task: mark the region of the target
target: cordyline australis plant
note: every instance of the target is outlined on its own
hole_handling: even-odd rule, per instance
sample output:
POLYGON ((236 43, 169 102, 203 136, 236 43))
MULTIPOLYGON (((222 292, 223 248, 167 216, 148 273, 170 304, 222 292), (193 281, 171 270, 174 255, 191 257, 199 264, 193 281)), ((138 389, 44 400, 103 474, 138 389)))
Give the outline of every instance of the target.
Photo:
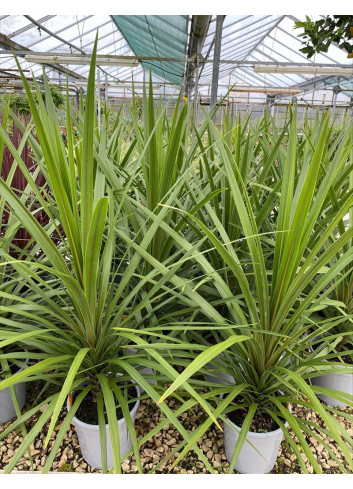
MULTIPOLYGON (((324 294, 326 298, 326 304, 317 307, 318 312, 313 325, 313 330, 317 331, 317 336, 314 347, 317 354, 319 354, 319 349, 324 350, 327 359, 345 357, 346 361, 349 357, 352 364, 353 362, 353 260, 341 271, 339 275, 335 276, 325 289, 324 294), (326 319, 337 320, 337 325, 328 331, 321 331, 321 322, 326 319), (335 348, 333 352, 330 344, 335 341, 335 348), (336 336, 331 337, 332 333, 336 336), (340 322, 337 318, 341 318, 340 322)), ((353 175, 351 172, 348 177, 343 174, 338 185, 335 186, 330 193, 327 205, 326 219, 331 219, 333 215, 337 212, 337 207, 342 196, 346 192, 351 192, 353 188, 353 175)), ((350 208, 349 213, 343 216, 336 229, 329 240, 332 244, 345 232, 346 228, 351 228, 353 224, 353 208, 350 208)), ((352 238, 332 259, 332 265, 345 252, 353 246, 352 238)), ((350 153, 350 161, 353 161, 353 152, 350 153)))
MULTIPOLYGON (((293 430, 304 452, 317 474, 322 471, 305 438, 311 436, 319 441, 345 473, 347 469, 317 432, 328 433, 338 445, 351 471, 353 439, 331 414, 339 411, 320 403, 314 393, 324 393, 353 406, 352 396, 332 390, 310 385, 310 379, 323 373, 319 370, 327 365, 325 355, 317 356, 311 352, 310 343, 318 332, 311 332, 311 314, 320 306, 325 305, 327 285, 336 277, 341 277, 352 265, 353 248, 349 245, 353 236, 353 227, 341 228, 340 223, 353 204, 353 193, 346 183, 353 168, 351 158, 352 144, 351 129, 342 130, 330 148, 331 129, 328 114, 316 123, 298 151, 296 112, 291 117, 286 146, 277 150, 278 178, 265 192, 274 203, 266 218, 271 219, 276 210, 275 228, 270 236, 261 233, 252 188, 244 180, 229 148, 214 126, 212 131, 217 148, 219 170, 225 179, 242 228, 241 238, 247 251, 246 257, 240 255, 217 214, 229 211, 219 205, 219 212, 213 201, 205 205, 207 212, 207 224, 191 214, 187 215, 190 225, 197 226, 207 238, 208 246, 226 265, 228 279, 198 252, 190 252, 190 256, 207 275, 214 287, 213 295, 218 295, 218 300, 211 300, 206 306, 201 302, 195 302, 195 308, 214 325, 209 327, 217 342, 231 337, 234 331, 249 336, 249 340, 232 346, 214 361, 213 377, 225 372, 234 378, 234 384, 222 385, 207 383, 216 400, 220 392, 225 395, 213 413, 235 429, 225 415, 240 406, 247 411, 229 468, 231 473, 256 413, 268 413, 282 429, 304 472, 308 471, 297 446, 288 431, 287 423, 293 430), (322 428, 313 421, 295 417, 287 407, 289 402, 313 409, 324 421, 326 428, 322 428), (229 287, 230 275, 238 284, 240 291, 236 296, 229 287), (328 212, 328 207, 335 196, 334 211, 328 212), (342 231, 332 241, 332 235, 338 228, 342 231), (218 306, 225 303, 221 314, 218 306)), ((187 366, 179 379, 162 396, 160 402, 174 391, 180 381, 189 380, 196 373, 210 373, 209 369, 204 369, 206 349, 187 366)), ((209 418, 195 431, 193 438, 176 459, 175 465, 213 422, 209 418)), ((320 329, 329 333, 331 342, 340 337, 330 330, 343 319, 321 321, 320 329)), ((332 372, 352 372, 352 366, 337 361, 332 363, 332 372)), ((196 322, 188 325, 190 338, 201 341, 196 322)), ((188 253, 194 245, 180 237, 175 239, 188 253)), ((194 282, 200 296, 207 297, 201 281, 199 288, 194 276, 194 282)), ((352 421, 353 417, 346 412, 339 414, 352 421)))
MULTIPOLYGON (((197 216, 204 225, 208 226, 209 220, 208 212, 213 212, 213 221, 221 224, 229 240, 237 250, 239 259, 246 260, 248 256, 246 242, 242 237, 242 226, 239 213, 234 201, 227 177, 219 160, 220 155, 217 149, 217 139, 221 138, 228 147, 230 160, 236 180, 241 179, 245 184, 239 188, 243 195, 251 188, 249 197, 251 205, 255 212, 256 223, 260 232, 264 234, 266 240, 274 230, 277 213, 275 205, 280 187, 280 182, 278 166, 278 153, 284 141, 287 126, 278 134, 274 121, 266 116, 253 124, 250 121, 250 116, 242 122, 240 116, 234 120, 227 115, 224 119, 222 134, 218 134, 216 140, 212 135, 212 130, 208 132, 208 145, 204 144, 201 137, 197 134, 202 153, 202 163, 200 167, 200 174, 204 175, 207 185, 202 188, 204 192, 208 190, 214 194, 210 204, 205 206, 197 216), (270 195, 267 189, 273 189, 270 195)), ((207 256, 215 269, 221 274, 234 294, 240 293, 238 282, 225 263, 222 256, 212 249, 207 252, 207 256)), ((205 238, 204 234, 197 226, 193 231, 198 234, 200 240, 205 238)), ((270 248, 265 256, 266 260, 271 259, 272 250, 270 248)), ((206 242, 204 246, 206 251, 208 246, 206 242)), ((197 200, 201 197, 192 196, 197 200)), ((213 295, 212 289, 209 294, 213 295)))
MULTIPOLYGON (((169 101, 164 107, 160 106, 155 107, 151 73, 147 92, 144 84, 142 103, 142 118, 140 123, 137 114, 136 106, 138 98, 134 97, 131 110, 136 138, 136 160, 129 172, 140 183, 135 190, 133 198, 147 209, 155 214, 162 212, 161 204, 168 201, 182 202, 183 208, 192 213, 197 212, 200 206, 191 197, 190 188, 201 186, 205 184, 198 174, 195 162, 200 157, 198 140, 192 137, 190 129, 192 118, 192 108, 183 102, 181 92, 176 100, 171 118, 167 114, 169 101)), ((163 229, 159 228, 156 232, 150 246, 150 254, 161 262, 175 253, 174 241, 163 229)), ((174 209, 170 208, 162 219, 179 232, 183 233, 187 224, 174 209)), ((143 240, 146 230, 144 219, 132 214, 130 219, 139 240, 143 240)), ((212 110, 199 130, 199 137, 202 137, 215 110, 212 110)), ((209 200, 212 196, 210 191, 205 198, 209 200)), ((145 264, 147 270, 151 267, 145 264)))
MULTIPOLYGON (((53 242, 49 231, 41 226, 30 211, 6 182, 0 180, 0 193, 13 214, 26 228, 42 251, 40 259, 33 254, 26 260, 12 260, 9 254, 2 255, 27 281, 29 289, 35 293, 36 299, 30 297, 16 297, 16 326, 9 324, 0 330, 0 348, 21 342, 22 347, 30 351, 29 356, 33 364, 0 383, 0 389, 13 386, 20 381, 44 380, 43 395, 28 412, 21 415, 0 435, 1 440, 36 414, 40 416, 28 433, 24 429, 24 439, 4 472, 9 473, 45 426, 49 422, 45 442, 47 446, 67 396, 75 390, 77 395, 59 430, 43 470, 48 472, 61 443, 80 404, 89 391, 93 391, 97 404, 100 430, 103 471, 107 471, 105 415, 108 421, 113 453, 113 472, 121 473, 121 458, 120 447, 116 403, 121 407, 131 438, 138 469, 142 472, 138 447, 171 421, 185 439, 178 448, 190 441, 191 436, 176 417, 199 402, 216 422, 207 399, 202 399, 189 383, 184 381, 181 387, 191 398, 174 414, 164 402, 159 407, 166 417, 148 435, 138 442, 123 389, 133 379, 156 403, 162 393, 164 383, 178 379, 178 373, 172 365, 171 341, 162 334, 150 331, 146 326, 152 320, 158 326, 153 303, 166 293, 172 298, 180 295, 179 284, 185 285, 189 302, 196 293, 179 279, 174 277, 175 271, 149 254, 150 244, 168 209, 164 209, 151 219, 151 225, 142 241, 136 244, 123 208, 124 199, 117 199, 105 175, 110 169, 105 157, 108 153, 106 137, 97 137, 95 111, 95 74, 96 42, 92 55, 82 133, 81 137, 77 139, 72 127, 68 91, 66 103, 66 122, 67 148, 62 140, 57 117, 46 78, 46 107, 36 82, 34 95, 21 72, 41 150, 34 144, 35 149, 43 155, 39 163, 49 187, 51 196, 49 204, 44 198, 17 151, 11 144, 5 132, 1 131, 1 141, 10 148, 18 166, 24 173, 31 189, 62 239, 57 243, 53 242), (124 261, 124 253, 116 257, 116 250, 124 250, 119 241, 134 249, 133 264, 126 269, 120 283, 115 281, 116 259, 124 261), (160 383, 153 387, 139 372, 140 366, 153 368, 160 383), (141 257, 154 266, 148 274, 142 275, 134 272, 141 257), (123 355, 129 341, 141 348, 137 355, 123 355), (49 385, 59 386, 60 392, 49 395, 46 390, 49 385), (38 269, 54 277, 54 282, 42 279, 38 269), (146 335, 157 337, 155 344, 149 344, 142 338, 146 335), (160 269, 168 269, 168 275, 160 275, 160 269), (153 284, 147 292, 141 293, 147 284, 153 284), (39 410, 45 403, 47 407, 42 414, 39 410), (123 374, 117 384, 117 374, 123 374), (168 360, 162 357, 165 350, 168 360)), ((247 340, 245 336, 235 335, 217 347, 219 352, 232 343, 247 340)), ((211 472, 211 465, 195 442, 193 448, 211 472)), ((191 346, 179 341, 175 348, 187 350, 191 346)))
MULTIPOLYGON (((140 123, 136 115, 132 117, 136 136, 118 165, 116 154, 121 154, 121 137, 129 138, 129 130, 121 130, 121 123, 117 123, 117 127, 110 138, 107 155, 98 141, 95 154, 99 165, 114 193, 115 199, 123 211, 123 219, 116 223, 116 229, 121 242, 126 244, 125 262, 129 273, 122 276, 122 283, 128 284, 130 272, 146 276, 157 267, 136 248, 137 244, 144 249, 156 260, 167 264, 170 268, 167 277, 177 271, 182 276, 190 265, 184 258, 184 251, 176 248, 174 238, 164 231, 163 225, 167 224, 173 228, 177 234, 194 233, 184 218, 172 208, 181 203, 188 212, 198 214, 204 203, 212 198, 220 191, 213 192, 208 188, 202 201, 197 201, 197 189, 208 185, 204 178, 198 174, 200 151, 198 140, 190 137, 190 108, 182 104, 180 96, 177 100, 171 119, 167 117, 168 102, 166 107, 155 107, 151 79, 147 91, 144 87, 143 104, 143 116, 140 123), (132 229, 131 237, 124 231, 127 225, 132 229)), ((172 300, 169 294, 165 290, 164 297, 153 303, 159 311, 176 311, 185 300, 175 295, 172 300)), ((203 135, 214 112, 212 110, 199 130, 199 138, 203 135)), ((151 283, 147 283, 140 293, 144 294, 151 289, 151 283)), ((119 272, 121 271, 124 261, 120 259, 119 272)), ((133 102, 132 113, 135 106, 133 102)))
MULTIPOLYGON (((0 215, 2 224, 0 235, 0 261, 1 265, 0 274, 0 287, 2 294, 0 301, 1 310, 0 314, 2 327, 10 326, 16 326, 17 298, 30 295, 26 282, 23 277, 8 261, 6 257, 25 259, 33 255, 40 256, 40 250, 25 228, 21 227, 21 223, 11 211, 5 200, 1 194, 0 203, 0 215)), ((41 224, 50 233, 49 217, 43 213, 38 201, 36 200, 25 175, 19 168, 8 146, 4 145, 4 139, 0 138, 0 161, 1 177, 13 190, 20 200, 41 224)), ((27 127, 21 124, 22 132, 13 118, 13 131, 8 141, 10 145, 21 156, 25 170, 34 180, 40 190, 45 182, 43 175, 33 158, 28 140, 31 130, 27 120, 27 127)), ((1 371, 5 371, 7 367, 6 362, 8 360, 19 368, 23 367, 22 363, 27 357, 23 351, 15 355, 11 350, 19 348, 17 346, 7 347, 3 345, 3 358, 1 362, 1 371)), ((5 135, 8 124, 9 116, 17 117, 6 107, 0 132, 5 135)), ((38 296, 31 294, 32 299, 38 300, 38 296)))

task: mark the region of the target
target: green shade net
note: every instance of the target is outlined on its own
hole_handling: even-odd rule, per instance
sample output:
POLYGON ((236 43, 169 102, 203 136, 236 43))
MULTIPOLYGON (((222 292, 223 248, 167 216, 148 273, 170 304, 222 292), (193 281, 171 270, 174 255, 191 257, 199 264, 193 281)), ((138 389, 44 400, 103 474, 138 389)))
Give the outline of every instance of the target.
MULTIPOLYGON (((111 17, 124 37, 136 56, 161 57, 185 58, 186 54, 188 33, 188 16, 176 15, 138 15, 134 16, 122 15, 112 15, 111 17)), ((180 84, 182 80, 185 66, 185 62, 165 61, 158 61, 145 61, 141 63, 145 70, 151 69, 153 73, 170 82, 180 84)))

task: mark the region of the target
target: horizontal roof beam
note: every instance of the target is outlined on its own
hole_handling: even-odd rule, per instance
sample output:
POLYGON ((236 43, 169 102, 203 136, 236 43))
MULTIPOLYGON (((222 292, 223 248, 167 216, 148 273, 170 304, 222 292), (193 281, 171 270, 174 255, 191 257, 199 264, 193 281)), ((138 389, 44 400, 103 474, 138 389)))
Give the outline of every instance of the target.
POLYGON ((81 49, 73 44, 67 41, 60 36, 59 36, 52 31, 48 29, 44 26, 38 21, 37 21, 32 17, 28 15, 25 15, 26 18, 36 26, 51 36, 55 38, 61 42, 82 53, 82 55, 86 53, 81 49))
MULTIPOLYGON (((35 26, 31 21, 29 24, 16 31, 15 31, 10 34, 8 34, 8 38, 10 39, 27 31, 35 27, 35 26)), ((48 15, 38 20, 38 22, 45 22, 49 20, 54 17, 56 16, 54 15, 48 15)))
MULTIPOLYGON (((221 59, 220 62, 224 64, 241 65, 254 66, 258 65, 279 66, 286 66, 290 65, 307 67, 338 68, 353 68, 353 63, 346 64, 338 63, 335 64, 331 63, 314 63, 310 62, 304 63, 294 63, 275 61, 271 62, 267 62, 248 60, 221 59)), ((122 59, 143 61, 151 60, 160 61, 170 61, 184 63, 195 63, 195 58, 158 57, 156 56, 139 56, 103 55, 104 57, 108 57, 114 60, 121 61, 122 59)), ((16 54, 23 57, 27 54, 36 55, 43 57, 68 56, 72 57, 74 61, 75 57, 81 58, 81 54, 46 52, 34 52, 16 44, 12 41, 10 42, 19 47, 7 46, 16 49, 16 54)), ((0 55, 11 55, 13 51, 9 50, 0 50, 0 55)), ((213 59, 201 59, 199 63, 213 63, 213 59)), ((5 45, 7 44, 2 42, 2 39, 7 37, 0 33, 0 45, 5 45)), ((85 57, 89 57, 91 55, 86 53, 85 57)))
MULTIPOLYGON (((45 27, 30 16, 26 15, 24 16, 42 30, 46 32, 53 37, 57 39, 61 42, 67 45, 72 49, 74 49, 78 51, 83 55, 85 56, 87 54, 81 48, 76 46, 70 42, 64 39, 45 27)), ((97 68, 99 68, 104 74, 108 75, 108 73, 97 64, 97 68)))
MULTIPOLYGON (((75 22, 61 27, 59 30, 55 31, 56 35, 60 33, 70 29, 75 26, 77 26, 81 23, 94 16, 92 15, 88 15, 86 16, 85 16, 81 19, 76 20, 75 22)), ((29 48, 44 42, 53 37, 50 33, 46 36, 41 36, 41 38, 36 40, 27 46, 29 48)), ((61 43, 53 48, 53 50, 58 48, 65 44, 66 43, 61 43)), ((75 39, 81 38, 79 34, 75 39)), ((68 41, 72 42, 73 38, 68 41)), ((40 19, 37 23, 41 23, 40 19)), ((33 25, 32 23, 33 27, 36 27, 33 25)))
MULTIPOLYGON (((0 46, 3 46, 11 51, 4 51, 0 50, 0 54, 6 53, 11 55, 14 53, 10 50, 14 50, 18 56, 23 57, 27 54, 33 54, 31 50, 13 41, 3 34, 0 33, 0 46)), ((55 64, 50 64, 50 67, 61 73, 67 74, 72 77, 78 79, 85 79, 84 77, 72 71, 62 67, 55 64)))

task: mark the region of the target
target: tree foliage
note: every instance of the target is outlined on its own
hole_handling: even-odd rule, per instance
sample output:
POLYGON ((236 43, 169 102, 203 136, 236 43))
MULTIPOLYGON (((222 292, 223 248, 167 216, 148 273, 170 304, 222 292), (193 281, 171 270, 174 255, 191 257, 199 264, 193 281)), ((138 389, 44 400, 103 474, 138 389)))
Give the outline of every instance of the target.
POLYGON ((333 42, 337 43, 340 49, 347 51, 349 59, 353 57, 353 16, 345 15, 334 15, 326 17, 316 21, 312 21, 307 15, 305 21, 301 21, 295 22, 296 28, 304 28, 304 32, 298 35, 303 38, 304 47, 299 50, 306 55, 309 59, 316 53, 327 52, 330 45, 333 42))

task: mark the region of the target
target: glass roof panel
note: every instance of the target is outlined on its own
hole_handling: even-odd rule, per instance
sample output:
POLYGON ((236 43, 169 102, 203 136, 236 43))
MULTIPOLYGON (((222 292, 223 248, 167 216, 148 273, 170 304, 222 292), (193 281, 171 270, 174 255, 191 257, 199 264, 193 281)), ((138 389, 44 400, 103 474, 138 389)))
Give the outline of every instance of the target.
MULTIPOLYGON (((268 33, 256 46, 250 45, 250 51, 244 59, 265 62, 284 62, 290 64, 306 63, 309 65, 313 63, 317 63, 334 64, 338 63, 347 64, 347 54, 333 45, 329 48, 328 53, 317 54, 312 59, 308 60, 299 50, 302 46, 302 41, 298 36, 300 29, 294 29, 294 23, 295 19, 288 16, 283 16, 279 23, 274 23, 268 33)), ((297 85, 315 79, 315 75, 290 74, 280 73, 266 74, 256 73, 258 81, 264 85, 268 85, 275 84, 279 82, 281 86, 288 86, 297 85)), ((241 68, 249 73, 250 67, 243 67, 241 68)), ((247 33, 244 37, 248 38, 247 33)))
MULTIPOLYGON (((223 24, 222 31, 221 59, 242 60, 246 58, 249 53, 259 45, 266 36, 281 20, 283 16, 250 16, 226 16, 223 24)), ((213 60, 214 26, 213 31, 208 33, 202 52, 203 56, 213 60)), ((212 75, 212 64, 205 64, 201 72, 201 83, 210 83, 212 75)), ((234 65, 221 63, 220 68, 220 73, 224 75, 232 73, 234 69, 234 65)), ((257 79, 255 75, 254 79, 257 79)))
POLYGON ((7 36, 16 31, 32 23, 23 16, 21 15, 10 15, 0 20, 0 31, 1 33, 6 35, 7 36))
MULTIPOLYGON (((33 17, 42 27, 35 25, 24 15, 0 15, 0 34, 6 35, 8 40, 35 52, 48 52, 77 53, 81 50, 85 53, 91 53, 95 39, 97 28, 99 29, 98 54, 113 55, 167 56, 182 58, 186 57, 189 22, 189 16, 133 16, 85 15, 44 15, 33 17), (116 20, 120 28, 112 21, 112 17, 116 20), (57 34, 59 40, 50 34, 57 34), (44 31, 44 27, 52 33, 44 31)), ((242 60, 266 63, 270 62, 295 63, 323 63, 332 65, 341 64, 353 64, 353 60, 347 59, 347 53, 332 44, 327 53, 317 54, 309 60, 299 50, 302 46, 302 40, 298 36, 300 30, 294 28, 295 17, 287 15, 227 15, 223 21, 221 59, 242 60)), ((352 78, 307 75, 284 73, 255 73, 251 64, 238 66, 228 63, 221 63, 219 78, 227 83, 239 83, 252 85, 285 87, 290 86, 308 87, 317 83, 328 86, 338 84, 349 91, 353 85, 352 78)), ((184 63, 170 61, 162 62, 152 60, 147 61, 136 67, 102 67, 102 78, 107 72, 113 80, 131 80, 132 76, 141 78, 150 68, 163 79, 178 84, 183 82, 184 63)), ((212 17, 201 54, 212 61, 216 23, 216 15, 212 17)), ((16 69, 16 63, 9 52, 1 54, 1 49, 10 49, 0 45, 0 70, 16 69)), ((213 63, 204 63, 200 69, 200 85, 211 83, 213 63)), ((23 68, 32 70, 36 76, 42 75, 42 66, 38 64, 28 63, 21 57, 20 61, 23 68)), ((87 77, 89 69, 87 65, 82 66, 70 65, 69 68, 79 76, 87 77)), ((47 65, 46 72, 58 78, 58 71, 47 65)), ((353 92, 347 92, 351 98, 353 92)))
MULTIPOLYGON (((51 38, 51 36, 43 30, 39 29, 34 23, 32 28, 27 30, 24 32, 14 36, 13 39, 16 42, 30 48, 38 43, 42 44, 47 40, 51 38)), ((75 16, 56 16, 46 22, 42 22, 42 26, 46 27, 54 32, 63 30, 68 23, 75 21, 75 16)), ((46 49, 43 47, 38 49, 38 51, 42 51, 46 49)), ((31 23, 28 19, 26 23, 31 23)), ((35 18, 36 22, 40 19, 35 18)))
MULTIPOLYGON (((77 49, 71 48, 63 43, 55 37, 47 35, 41 39, 39 36, 28 46, 34 51, 53 51, 64 52, 71 51, 74 53, 82 49, 81 43, 93 43, 95 38, 97 29, 103 24, 109 22, 109 16, 91 16, 83 20, 78 18, 78 16, 67 16, 67 27, 63 29, 58 25, 54 26, 51 30, 54 34, 58 34, 58 36, 68 42, 71 42, 77 49), (86 37, 86 32, 88 33, 86 37)), ((104 34, 104 27, 102 27, 103 32, 102 35, 104 34)), ((110 30, 113 28, 110 25, 110 30)))

